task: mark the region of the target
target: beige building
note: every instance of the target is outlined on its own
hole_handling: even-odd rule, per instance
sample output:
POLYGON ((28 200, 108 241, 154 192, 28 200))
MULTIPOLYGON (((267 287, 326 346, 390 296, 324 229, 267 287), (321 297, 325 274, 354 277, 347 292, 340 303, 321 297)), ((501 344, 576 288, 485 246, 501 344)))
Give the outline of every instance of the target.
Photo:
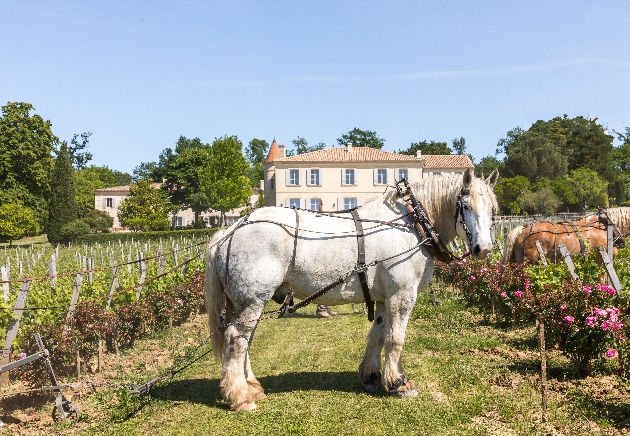
MULTIPOLYGON (((126 229, 120 225, 118 218, 118 208, 121 203, 129 194, 129 185, 98 189, 94 190, 95 198, 95 208, 106 212, 115 219, 111 231, 126 231, 126 229)), ((184 227, 194 223, 194 212, 190 209, 178 211, 175 217, 175 225, 179 227, 184 227)), ((239 218, 241 213, 246 208, 239 208, 225 213, 228 226, 233 223, 239 218)), ((250 205, 256 205, 261 191, 259 188, 252 188, 252 195, 250 198, 250 205)), ((200 214, 203 219, 213 219, 217 221, 221 212, 213 211, 200 214)), ((162 184, 156 183, 151 186, 158 189, 162 184)))
POLYGON ((280 206, 316 210, 345 210, 362 205, 365 200, 381 195, 389 186, 393 186, 395 181, 404 178, 412 182, 435 175, 451 173, 463 173, 465 169, 474 167, 469 157, 465 155, 421 155, 419 151, 416 156, 405 155, 366 147, 353 147, 351 143, 344 147, 334 147, 294 156, 286 157, 286 147, 277 144, 274 138, 265 162, 264 196, 265 206, 280 206))

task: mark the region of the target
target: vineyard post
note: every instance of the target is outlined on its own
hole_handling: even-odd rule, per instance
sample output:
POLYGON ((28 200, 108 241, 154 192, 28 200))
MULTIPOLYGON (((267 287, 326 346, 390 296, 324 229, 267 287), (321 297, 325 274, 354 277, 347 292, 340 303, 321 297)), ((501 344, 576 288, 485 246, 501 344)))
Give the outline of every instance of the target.
MULTIPOLYGON (((140 277, 139 284, 142 284, 145 280, 147 270, 146 265, 143 259, 143 253, 139 251, 139 255, 138 257, 139 261, 140 277)), ((142 287, 141 285, 137 287, 136 294, 136 300, 139 300, 141 293, 142 287)))
POLYGON ((18 261, 19 277, 21 277, 23 272, 23 265, 21 261, 18 261))
POLYGON ((558 246, 558 247, 563 257, 566 264, 571 275, 574 280, 578 280, 579 276, 575 273, 575 268, 573 262, 567 249, 565 244, 561 242, 558 246))
POLYGON ((7 257, 6 262, 7 260, 7 266, 6 264, 7 272, 7 277, 11 278, 9 277, 11 276, 10 272, 11 266, 10 258, 7 257))
POLYGON ((55 287, 56 277, 57 274, 56 269, 56 260, 58 258, 54 255, 51 256, 51 261, 49 264, 49 268, 48 270, 50 278, 50 285, 51 287, 55 287))
POLYGON ((537 321, 536 319, 538 342, 540 351, 541 369, 541 389, 542 411, 542 421, 543 423, 547 422, 547 398, 546 367, 546 351, 544 331, 544 320, 540 314, 537 314, 537 321))
POLYGON ((159 263, 158 276, 161 276, 163 273, 165 268, 166 260, 162 253, 161 249, 159 249, 157 253, 158 259, 159 259, 159 263))
POLYGON ((178 265, 178 257, 179 245, 177 244, 174 249, 173 251, 174 265, 178 265))
MULTIPOLYGON (((21 318, 23 314, 23 309, 26 304, 28 293, 30 288, 31 280, 22 282, 15 306, 16 316, 8 322, 7 333, 3 348, 2 359, 0 362, 0 366, 3 366, 9 363, 10 353, 13 341, 16 339, 21 318)), ((5 385, 8 381, 9 372, 6 372, 0 375, 0 386, 5 385)))
POLYGON ((67 314, 65 323, 64 332, 67 330, 69 321, 72 316, 77 304, 79 296, 83 278, 83 274, 77 274, 74 281, 73 288, 70 305, 67 314))
POLYGON ((1 268, 0 266, 0 272, 1 278, 3 282, 2 284, 4 296, 4 301, 8 303, 10 290, 8 280, 9 280, 8 271, 6 266, 2 266, 1 268))
POLYGON ((544 251, 539 240, 536 240, 535 243, 540 259, 542 264, 546 266, 548 264, 546 258, 544 251))
POLYGON ((87 272, 88 278, 88 283, 91 284, 93 283, 93 271, 92 271, 94 268, 94 259, 93 257, 89 257, 87 258, 88 268, 88 274, 87 272))

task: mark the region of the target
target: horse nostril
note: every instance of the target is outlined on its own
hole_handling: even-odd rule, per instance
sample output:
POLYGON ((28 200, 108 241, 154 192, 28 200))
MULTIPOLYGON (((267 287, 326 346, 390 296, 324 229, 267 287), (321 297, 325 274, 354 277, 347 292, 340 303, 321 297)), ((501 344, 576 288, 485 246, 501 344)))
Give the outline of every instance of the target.
POLYGON ((473 251, 473 255, 477 256, 479 255, 481 251, 481 248, 478 243, 477 245, 474 246, 473 251))

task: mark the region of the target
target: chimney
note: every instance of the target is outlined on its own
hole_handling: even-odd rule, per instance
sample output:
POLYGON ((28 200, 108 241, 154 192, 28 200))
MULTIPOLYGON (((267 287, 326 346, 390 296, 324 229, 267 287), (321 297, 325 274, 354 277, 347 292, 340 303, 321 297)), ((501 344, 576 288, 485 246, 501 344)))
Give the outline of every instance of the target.
POLYGON ((417 155, 415 156, 419 159, 422 158, 422 154, 421 150, 417 150, 417 155))
POLYGON ((280 145, 278 146, 279 150, 280 158, 286 158, 286 147, 284 145, 280 145))
POLYGON ((347 145, 347 152, 352 152, 352 148, 353 144, 352 142, 348 142, 347 145))

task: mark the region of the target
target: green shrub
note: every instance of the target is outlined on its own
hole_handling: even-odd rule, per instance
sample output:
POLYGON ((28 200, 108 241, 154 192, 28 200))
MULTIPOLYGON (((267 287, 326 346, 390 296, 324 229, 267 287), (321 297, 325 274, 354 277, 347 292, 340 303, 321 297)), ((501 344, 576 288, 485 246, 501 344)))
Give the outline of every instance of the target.
POLYGON ((80 220, 76 220, 72 222, 67 224, 62 227, 59 233, 59 242, 66 243, 72 242, 78 237, 82 235, 90 233, 90 229, 89 225, 84 222, 80 220))
POLYGON ((114 220, 107 212, 95 209, 87 213, 81 220, 82 221, 89 225, 90 229, 95 232, 109 232, 111 227, 113 226, 114 220))

